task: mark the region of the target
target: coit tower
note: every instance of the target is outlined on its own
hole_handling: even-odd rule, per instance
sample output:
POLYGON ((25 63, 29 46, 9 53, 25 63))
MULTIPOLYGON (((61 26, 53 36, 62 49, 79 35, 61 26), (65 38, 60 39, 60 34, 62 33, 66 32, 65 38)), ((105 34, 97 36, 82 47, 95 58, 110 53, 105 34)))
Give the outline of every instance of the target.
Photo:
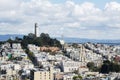
POLYGON ((34 33, 37 38, 37 26, 38 28, 37 23, 35 23, 35 33, 34 33))

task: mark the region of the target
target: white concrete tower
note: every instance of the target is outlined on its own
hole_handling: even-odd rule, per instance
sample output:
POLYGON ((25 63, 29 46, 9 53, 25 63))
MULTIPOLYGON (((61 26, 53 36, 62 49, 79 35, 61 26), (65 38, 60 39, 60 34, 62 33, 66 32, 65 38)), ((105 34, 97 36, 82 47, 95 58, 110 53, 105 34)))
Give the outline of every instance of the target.
POLYGON ((36 22, 35 24, 35 33, 34 33, 37 38, 37 29, 38 27, 36 22))

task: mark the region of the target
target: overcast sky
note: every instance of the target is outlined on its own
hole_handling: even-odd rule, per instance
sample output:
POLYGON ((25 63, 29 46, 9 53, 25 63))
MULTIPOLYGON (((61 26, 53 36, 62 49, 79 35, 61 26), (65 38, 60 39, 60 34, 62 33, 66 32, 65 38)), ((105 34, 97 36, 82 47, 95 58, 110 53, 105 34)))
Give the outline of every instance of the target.
POLYGON ((120 0, 0 0, 0 34, 27 34, 33 32, 34 32, 34 23, 37 22, 39 27, 39 33, 45 32, 43 33, 48 33, 53 37, 59 37, 62 35, 64 35, 66 37, 88 38, 93 39, 120 39, 120 0))

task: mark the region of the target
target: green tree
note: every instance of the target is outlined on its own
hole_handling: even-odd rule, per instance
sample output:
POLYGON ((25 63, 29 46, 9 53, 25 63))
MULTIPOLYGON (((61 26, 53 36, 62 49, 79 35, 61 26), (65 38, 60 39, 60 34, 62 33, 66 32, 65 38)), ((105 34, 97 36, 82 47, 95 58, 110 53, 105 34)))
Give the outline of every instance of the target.
POLYGON ((56 39, 52 39, 49 35, 50 34, 42 33, 41 34, 39 37, 34 36, 36 35, 32 33, 28 33, 30 34, 23 36, 23 39, 21 38, 16 37, 15 40, 8 39, 7 42, 11 43, 9 44, 15 43, 19 43, 17 42, 21 43, 23 48, 26 49, 28 44, 34 44, 38 46, 56 46, 61 48, 61 46, 60 42, 56 39))
POLYGON ((28 37, 34 39, 36 37, 35 34, 31 33, 30 34, 29 32, 28 37))
POLYGON ((42 41, 41 45, 44 46, 44 45, 47 46, 49 45, 50 39, 49 35, 44 33, 41 33, 40 37, 41 39, 41 43, 42 41))
POLYGON ((72 45, 75 49, 76 47, 77 49, 78 45, 77 43, 73 43, 72 45))
POLYGON ((73 79, 74 80, 82 80, 82 78, 79 74, 78 76, 74 76, 73 79))
POLYGON ((107 74, 111 71, 110 70, 109 64, 103 64, 101 68, 101 73, 107 74))
POLYGON ((93 69, 95 66, 94 62, 89 62, 88 61, 87 66, 89 69, 89 70, 93 70, 93 69))
POLYGON ((108 61, 104 61, 102 67, 101 65, 100 72, 102 73, 106 73, 104 74, 108 73, 107 74, 110 72, 120 72, 120 64, 111 62, 107 60, 108 61))

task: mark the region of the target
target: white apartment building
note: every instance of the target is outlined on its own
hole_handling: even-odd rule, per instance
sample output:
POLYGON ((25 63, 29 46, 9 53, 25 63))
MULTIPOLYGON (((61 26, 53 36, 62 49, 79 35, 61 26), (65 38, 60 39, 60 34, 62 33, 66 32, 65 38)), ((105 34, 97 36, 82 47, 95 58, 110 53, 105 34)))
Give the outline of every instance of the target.
POLYGON ((6 43, 2 45, 1 48, 3 49, 7 48, 11 48, 10 43, 6 43))
POLYGON ((68 73, 69 74, 64 74, 63 76, 63 80, 73 80, 73 77, 77 75, 76 74, 68 73))
POLYGON ((72 49, 69 53, 71 59, 77 61, 84 62, 88 63, 86 62, 91 62, 97 60, 101 60, 102 58, 103 57, 99 54, 94 53, 92 50, 87 50, 89 49, 84 48, 84 46, 81 46, 81 47, 74 49, 76 48, 72 48, 72 49))
POLYGON ((12 46, 13 49, 21 49, 22 48, 20 43, 13 43, 12 46))
POLYGON ((23 49, 22 48, 20 43, 13 43, 12 45, 12 49, 11 53, 13 53, 13 56, 16 57, 21 57, 27 59, 27 55, 23 49))
POLYGON ((69 61, 62 61, 61 63, 61 67, 64 73, 65 72, 73 72, 77 70, 78 70, 79 67, 85 65, 81 62, 69 61))
POLYGON ((37 51, 37 53, 40 49, 41 48, 37 46, 32 44, 28 44, 28 46, 29 50, 35 52, 33 51, 37 51))

